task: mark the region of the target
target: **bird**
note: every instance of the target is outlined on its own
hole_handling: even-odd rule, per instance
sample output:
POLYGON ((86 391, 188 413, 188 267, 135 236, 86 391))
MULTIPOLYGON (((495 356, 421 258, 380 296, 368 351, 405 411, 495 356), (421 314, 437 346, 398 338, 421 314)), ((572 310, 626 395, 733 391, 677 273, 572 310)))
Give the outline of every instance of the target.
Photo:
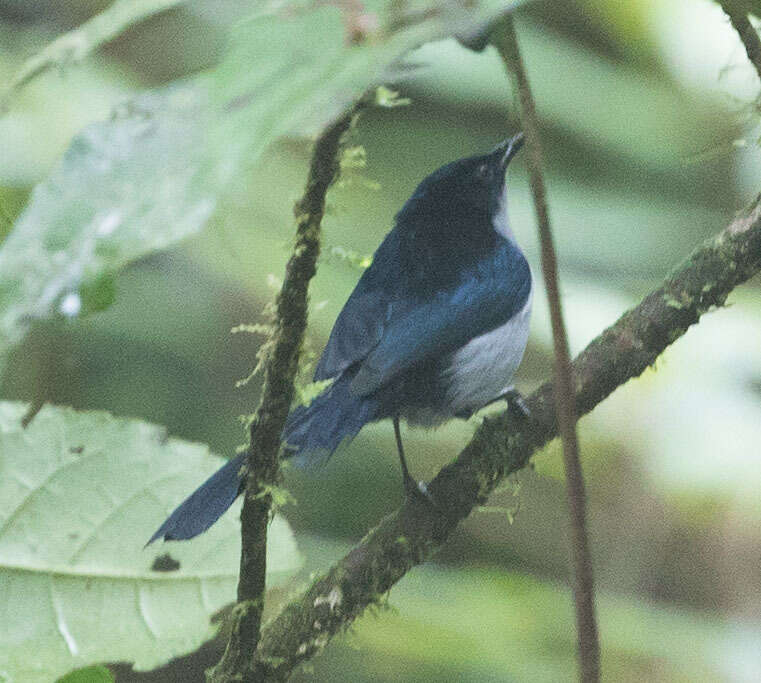
MULTIPOLYGON (((530 266, 515 238, 508 219, 506 173, 510 161, 523 146, 523 133, 515 134, 484 154, 451 161, 423 179, 395 217, 393 229, 386 235, 337 318, 313 376, 315 381, 331 380, 329 386, 307 405, 293 407, 282 431, 282 456, 300 467, 312 467, 326 461, 341 444, 350 440, 368 423, 392 419, 406 495, 432 501, 424 483, 415 482, 407 466, 400 431, 400 419, 414 426, 432 427, 454 418, 468 419, 478 410, 502 398, 523 413, 526 408, 512 382, 528 341, 533 290, 530 266)), ((245 487, 245 451, 227 462, 172 512, 149 540, 189 540, 206 530, 226 511, 245 487)))

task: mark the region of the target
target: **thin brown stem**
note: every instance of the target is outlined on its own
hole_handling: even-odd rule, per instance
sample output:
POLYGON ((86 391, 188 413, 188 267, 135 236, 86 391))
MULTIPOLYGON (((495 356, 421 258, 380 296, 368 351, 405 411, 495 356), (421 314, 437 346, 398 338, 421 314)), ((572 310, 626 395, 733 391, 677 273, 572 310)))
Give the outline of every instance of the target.
POLYGON ((594 586, 591 556, 586 528, 585 493, 576 428, 577 416, 572 368, 562 311, 558 282, 557 263, 542 172, 542 153, 535 105, 521 55, 511 15, 507 15, 492 37, 513 82, 520 103, 522 127, 526 138, 527 162, 540 239, 542 268, 549 306, 554 343, 556 404, 559 429, 562 441, 571 534, 571 545, 574 575, 574 590, 581 680, 585 683, 596 683, 600 677, 600 652, 594 602, 594 586))

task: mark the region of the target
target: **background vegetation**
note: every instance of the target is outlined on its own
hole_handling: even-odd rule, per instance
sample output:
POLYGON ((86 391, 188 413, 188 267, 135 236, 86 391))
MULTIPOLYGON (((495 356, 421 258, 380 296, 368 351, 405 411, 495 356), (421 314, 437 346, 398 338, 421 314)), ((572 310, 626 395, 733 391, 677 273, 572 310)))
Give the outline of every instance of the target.
MULTIPOLYGON (((228 455, 246 438, 237 417, 257 404, 259 377, 236 389, 254 367, 261 336, 228 333, 240 323, 261 323, 290 251, 293 203, 303 187, 309 156, 308 135, 346 99, 356 73, 383 65, 405 44, 367 49, 355 63, 337 48, 330 58, 347 69, 301 68, 303 55, 283 50, 277 22, 266 39, 241 2, 189 3, 137 24, 79 64, 46 72, 17 94, 0 122, 0 228, 7 237, 0 250, 2 399, 100 410, 161 425, 175 438, 206 443, 216 453, 228 455), (82 287, 56 290, 48 308, 13 308, 18 289, 49 281, 41 253, 83 254, 87 239, 71 239, 72 226, 94 221, 102 231, 112 222, 143 227, 83 262, 82 287), (253 117, 247 104, 220 124, 206 103, 228 102, 258 82, 264 63, 271 68, 262 100, 270 109, 253 117), (89 143, 115 170, 108 185, 91 184, 89 143), (285 117, 281 111, 308 92, 307 104, 285 117), (105 120, 118 125, 95 127, 72 143, 87 124, 105 120), (129 128, 143 110, 148 132, 129 128)), ((572 350, 576 351, 659 281, 701 240, 719 230, 759 189, 758 81, 719 6, 698 0, 528 2, 519 11, 517 27, 542 122, 548 186, 572 350)), ((620 389, 580 424, 597 583, 605 678, 612 681, 755 681, 761 679, 761 467, 761 282, 756 278, 666 352, 651 372, 620 389)), ((576 671, 562 473, 558 449, 554 443, 479 513, 469 519, 433 563, 413 571, 389 594, 389 609, 360 621, 296 680, 572 681, 576 671)), ((342 183, 330 193, 324 252, 312 290, 309 347, 318 353, 363 264, 392 224, 393 215, 421 178, 442 163, 486 149, 516 129, 517 116, 497 53, 471 54, 450 39, 425 45, 392 68, 393 86, 409 104, 367 110, 352 133, 342 183)), ((299 587, 311 571, 324 568, 402 500, 391 425, 370 427, 316 475, 285 471, 294 502, 282 508, 304 564, 290 586, 299 587)), ((9 82, 29 56, 105 7, 106 3, 0 0, 0 82, 9 82)), ((108 547, 126 565, 168 510, 214 465, 185 463, 183 478, 164 485, 137 466, 95 471, 92 489, 137 480, 161 499, 103 537, 137 539, 108 547)), ((428 478, 463 447, 474 425, 458 422, 432 432, 409 431, 407 449, 416 475, 428 478)), ((547 378, 552 366, 549 321, 542 295, 536 297, 531 341, 517 383, 526 392, 547 378)), ((514 228, 538 276, 538 259, 527 179, 520 157, 509 170, 509 201, 514 228)), ((33 584, 22 582, 12 603, 7 599, 19 548, 0 533, 0 587, 6 616, 33 603, 33 584)), ((13 657, 29 658, 34 639, 0 628, 0 669, 13 680, 38 680, 13 657)), ((143 669, 197 647, 208 630, 201 614, 201 632, 131 658, 119 650, 105 660, 143 661, 143 669)), ((299 19, 305 45, 330 45, 332 7, 299 19)), ((217 658, 212 645, 195 658, 157 674, 154 680, 191 680, 217 658)), ((32 451, 62 424, 71 418, 43 411, 33 422, 32 451)), ((34 653, 52 662, 61 637, 53 627, 49 650, 34 653)), ((165 549, 157 548, 133 561, 145 571, 165 549)), ((22 410, 5 405, 6 437, 22 410)), ((192 563, 195 542, 168 552, 192 563)), ((219 590, 218 607, 234 597, 234 580, 219 590)), ((118 666, 119 680, 142 680, 126 666, 118 666)), ((72 668, 104 659, 77 658, 68 646, 72 668)), ((116 610, 105 617, 116 631, 125 614, 116 610)), ((235 512, 221 536, 234 543, 235 512)), ((293 540, 284 526, 279 548, 293 540)), ((205 555, 222 547, 206 540, 205 555)))

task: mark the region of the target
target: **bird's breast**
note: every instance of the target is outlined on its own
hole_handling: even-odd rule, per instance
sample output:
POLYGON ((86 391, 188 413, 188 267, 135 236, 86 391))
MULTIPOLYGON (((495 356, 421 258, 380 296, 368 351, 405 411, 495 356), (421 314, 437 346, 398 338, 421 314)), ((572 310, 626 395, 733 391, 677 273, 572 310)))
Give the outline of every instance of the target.
POLYGON ((446 388, 446 401, 448 410, 454 415, 471 414, 503 394, 512 384, 513 376, 521 361, 528 341, 533 293, 533 287, 523 307, 506 323, 473 339, 454 353, 443 373, 442 381, 446 388))

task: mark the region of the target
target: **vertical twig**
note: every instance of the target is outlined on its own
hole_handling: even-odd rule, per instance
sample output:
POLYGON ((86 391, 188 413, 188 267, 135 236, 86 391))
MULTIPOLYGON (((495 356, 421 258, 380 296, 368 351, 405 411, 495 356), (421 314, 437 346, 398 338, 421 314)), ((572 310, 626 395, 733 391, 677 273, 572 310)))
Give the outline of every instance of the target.
POLYGON ((581 679, 584 683, 600 681, 600 655, 594 603, 593 573, 585 520, 585 496, 576 431, 577 412, 575 402, 575 388, 557 281, 557 266, 541 168, 541 151, 535 107, 520 53, 512 18, 508 14, 491 38, 499 51, 519 97, 523 130, 526 138, 527 160, 540 240, 542 269, 549 303, 554 342, 556 399, 558 427, 562 439, 572 539, 572 552, 575 578, 574 587, 581 679))
POLYGON ((237 602, 232 612, 230 636, 223 658, 207 675, 208 680, 216 683, 235 681, 257 681, 261 678, 252 665, 260 634, 265 591, 267 530, 272 506, 271 488, 279 482, 279 464, 280 437, 292 401, 299 354, 307 322, 308 285, 316 270, 316 263, 320 248, 320 231, 327 191, 339 173, 339 150, 342 137, 350 127, 358 109, 353 106, 325 129, 316 141, 304 195, 294 207, 297 227, 295 245, 277 301, 276 325, 264 367, 264 384, 261 399, 251 424, 247 464, 248 470, 241 520, 242 547, 237 602))

